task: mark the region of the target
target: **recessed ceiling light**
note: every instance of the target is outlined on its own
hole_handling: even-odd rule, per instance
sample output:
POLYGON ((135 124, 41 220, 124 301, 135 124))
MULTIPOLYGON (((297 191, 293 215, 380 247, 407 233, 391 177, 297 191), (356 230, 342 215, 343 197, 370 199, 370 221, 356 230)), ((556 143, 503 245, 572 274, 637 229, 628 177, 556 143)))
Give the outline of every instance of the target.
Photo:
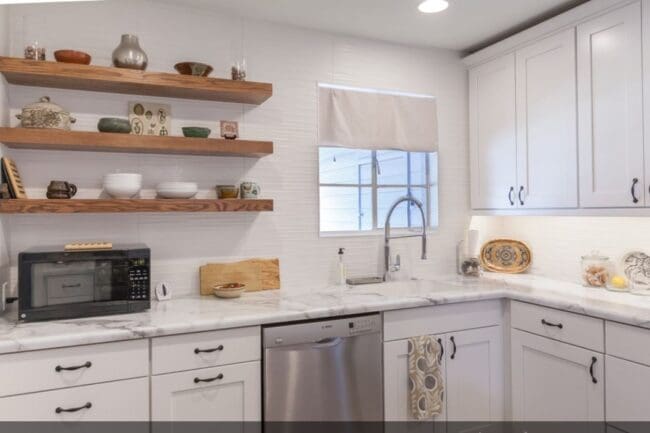
POLYGON ((426 13, 436 13, 444 11, 448 8, 449 4, 447 0, 425 0, 420 4, 418 8, 421 12, 426 13))

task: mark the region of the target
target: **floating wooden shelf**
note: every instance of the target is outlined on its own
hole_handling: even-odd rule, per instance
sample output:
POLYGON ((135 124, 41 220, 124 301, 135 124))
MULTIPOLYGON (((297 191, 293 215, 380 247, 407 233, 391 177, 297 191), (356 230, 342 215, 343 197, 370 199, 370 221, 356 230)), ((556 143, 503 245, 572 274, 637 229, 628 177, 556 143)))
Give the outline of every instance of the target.
POLYGON ((0 57, 0 71, 9 83, 19 85, 102 92, 137 95, 252 104, 257 105, 262 104, 274 94, 272 84, 214 78, 199 77, 168 73, 145 72, 119 68, 88 65, 81 65, 44 61, 36 61, 6 57, 0 57))
POLYGON ((273 153, 273 143, 266 141, 234 140, 151 136, 140 136, 125 134, 52 130, 53 129, 0 128, 0 142, 11 148, 24 149, 108 152, 191 155, 252 157, 262 157, 273 153))
POLYGON ((27 199, 21 200, 13 199, 11 200, 0 200, 0 214, 60 214, 83 213, 150 213, 187 212, 262 212, 273 211, 274 204, 272 200, 223 200, 189 199, 77 199, 65 200, 27 199))

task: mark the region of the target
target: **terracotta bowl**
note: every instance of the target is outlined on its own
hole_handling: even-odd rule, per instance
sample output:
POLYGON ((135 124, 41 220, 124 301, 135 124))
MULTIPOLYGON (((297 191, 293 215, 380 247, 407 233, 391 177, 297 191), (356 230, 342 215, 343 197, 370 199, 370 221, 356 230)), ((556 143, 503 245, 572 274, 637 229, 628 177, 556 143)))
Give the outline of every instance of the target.
POLYGON ((213 70, 213 67, 209 65, 201 63, 195 62, 182 62, 175 65, 174 67, 180 74, 185 75, 190 75, 204 77, 208 77, 213 70))
POLYGON ((68 63, 88 65, 91 63, 92 57, 88 54, 84 52, 72 50, 59 50, 54 52, 55 59, 59 62, 68 63))

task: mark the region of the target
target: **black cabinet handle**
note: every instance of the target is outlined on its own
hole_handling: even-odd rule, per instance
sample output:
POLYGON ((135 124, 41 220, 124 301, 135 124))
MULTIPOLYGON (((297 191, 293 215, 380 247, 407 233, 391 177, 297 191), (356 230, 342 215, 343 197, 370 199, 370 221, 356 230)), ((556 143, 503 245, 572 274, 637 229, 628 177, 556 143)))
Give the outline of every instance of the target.
POLYGON ((84 368, 91 368, 92 364, 91 362, 86 362, 85 364, 77 366, 69 367, 56 366, 55 369, 56 372, 69 371, 75 371, 84 368))
POLYGON ((75 408, 68 409, 64 409, 60 407, 55 408, 55 412, 56 414, 67 413, 72 413, 80 411, 84 409, 90 409, 93 405, 89 402, 83 406, 75 408))
POLYGON ((451 355, 451 359, 454 360, 457 352, 457 348, 454 336, 450 337, 450 341, 452 342, 453 347, 453 351, 451 355))
POLYGON ((514 207, 515 203, 513 197, 514 189, 515 191, 514 187, 511 187, 508 196, 509 201, 512 207, 513 205, 514 207))
POLYGON ((592 380, 593 383, 597 385, 598 381, 594 375, 594 367, 597 361, 597 359, 596 357, 592 357, 592 361, 589 369, 592 380))
POLYGON ((442 339, 439 338, 437 341, 440 347, 440 351, 439 362, 443 362, 442 361, 444 357, 444 345, 442 339))
POLYGON ((525 189, 524 186, 521 186, 518 194, 518 198, 521 206, 524 206, 524 201, 522 197, 522 195, 525 189))
POLYGON ((202 349, 196 348, 194 351, 195 354, 206 353, 211 353, 224 350, 224 346, 222 345, 212 349, 200 350, 202 349))
POLYGON ((549 322, 544 319, 542 319, 541 322, 543 325, 551 327, 555 327, 561 329, 563 329, 563 324, 561 323, 556 324, 554 323, 549 322))
POLYGON ((634 177, 633 182, 631 189, 631 194, 633 199, 633 203, 635 203, 635 204, 639 202, 639 200, 636 196, 636 186, 639 182, 639 179, 634 177))
POLYGON ((213 378, 205 379, 201 379, 197 377, 194 379, 194 383, 196 384, 201 383, 208 383, 213 382, 217 380, 220 380, 224 378, 223 374, 219 374, 219 375, 213 378))

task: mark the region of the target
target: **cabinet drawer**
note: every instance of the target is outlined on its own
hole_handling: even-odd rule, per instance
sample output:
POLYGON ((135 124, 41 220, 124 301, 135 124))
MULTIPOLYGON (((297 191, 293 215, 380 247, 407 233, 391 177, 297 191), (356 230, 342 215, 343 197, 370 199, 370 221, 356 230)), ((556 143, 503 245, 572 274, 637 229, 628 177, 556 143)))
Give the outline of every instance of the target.
POLYGON ((149 372, 148 341, 144 340, 131 341, 19 353, 0 356, 0 397, 104 382, 148 376, 149 372))
POLYGON ((384 341, 390 341, 399 340, 417 336, 440 334, 462 330, 500 325, 502 321, 503 311, 501 300, 490 300, 492 301, 471 302, 438 306, 392 311, 384 313, 384 341))
MULTIPOLYGON (((28 421, 32 422, 51 421, 69 422, 78 421, 105 421, 118 422, 125 421, 136 422, 149 422, 149 382, 148 378, 137 379, 44 392, 11 397, 0 398, 0 421, 28 421)), ((148 426, 143 423, 143 431, 148 431, 148 426)))
POLYGON ((236 329, 154 338, 152 342, 152 374, 161 374, 223 365, 244 362, 261 360, 261 331, 259 327, 249 327, 236 329))
POLYGON ((513 301, 511 305, 511 327, 518 329, 600 352, 604 352, 604 320, 530 304, 513 301))
MULTIPOLYGON (((261 362, 252 362, 156 376, 152 378, 152 420, 157 423, 164 422, 257 422, 261 421, 261 362)), ((154 425, 154 432, 158 431, 158 426, 154 425)))
POLYGON ((607 354, 624 359, 650 366, 650 329, 646 329, 612 322, 606 322, 606 350, 607 354))

